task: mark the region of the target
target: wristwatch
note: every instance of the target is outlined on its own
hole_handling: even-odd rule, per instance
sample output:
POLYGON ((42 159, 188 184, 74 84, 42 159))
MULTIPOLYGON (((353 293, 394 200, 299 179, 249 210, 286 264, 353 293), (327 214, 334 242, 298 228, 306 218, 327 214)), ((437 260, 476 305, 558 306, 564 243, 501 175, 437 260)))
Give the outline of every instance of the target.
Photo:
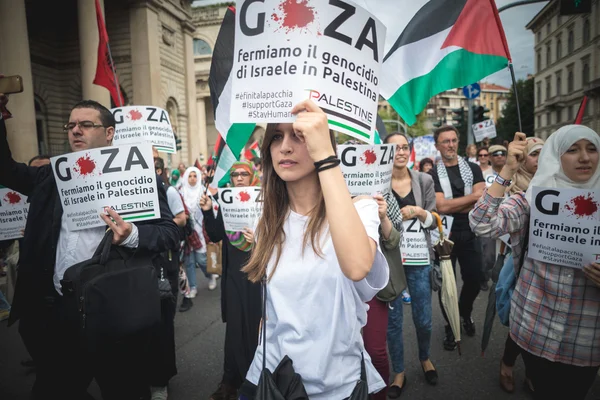
POLYGON ((508 187, 512 182, 512 180, 502 178, 498 173, 495 178, 495 182, 501 185, 502 186, 508 187))

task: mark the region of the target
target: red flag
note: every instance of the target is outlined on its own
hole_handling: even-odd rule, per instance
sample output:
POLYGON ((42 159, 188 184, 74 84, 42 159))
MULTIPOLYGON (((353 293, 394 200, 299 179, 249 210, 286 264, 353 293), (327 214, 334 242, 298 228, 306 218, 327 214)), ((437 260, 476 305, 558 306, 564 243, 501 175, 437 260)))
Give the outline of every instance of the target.
POLYGON ((587 105, 588 98, 589 97, 585 96, 584 97, 579 108, 574 124, 581 124, 582 120, 584 116, 586 107, 587 105))
POLYGON ((119 106, 123 106, 123 102, 112 60, 108 44, 108 37, 99 0, 95 0, 96 12, 99 37, 98 56, 96 74, 93 83, 97 85, 102 86, 109 90, 113 103, 119 106))

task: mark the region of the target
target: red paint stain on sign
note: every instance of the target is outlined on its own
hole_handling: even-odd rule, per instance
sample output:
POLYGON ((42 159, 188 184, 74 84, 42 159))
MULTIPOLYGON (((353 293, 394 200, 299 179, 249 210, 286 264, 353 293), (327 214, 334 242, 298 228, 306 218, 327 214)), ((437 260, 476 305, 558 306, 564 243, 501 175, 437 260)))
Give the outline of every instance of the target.
POLYGON ((80 157, 76 162, 77 166, 73 169, 82 176, 90 174, 95 170, 96 165, 95 161, 90 158, 88 154, 84 157, 80 157))
POLYGON ((309 0, 284 0, 278 7, 280 13, 273 13, 271 17, 274 22, 279 22, 281 28, 285 28, 287 32, 297 29, 303 29, 313 22, 315 18, 316 12, 313 7, 309 6, 309 0))
POLYGON ((578 218, 587 217, 591 216, 598 211, 599 204, 593 199, 591 194, 586 195, 588 196, 581 195, 574 198, 570 201, 570 204, 564 205, 566 209, 572 212, 572 214, 578 218))
POLYGON ((5 196, 4 200, 10 204, 18 204, 22 199, 20 195, 16 192, 8 192, 5 196))
POLYGON ((360 158, 360 160, 364 162, 367 165, 373 164, 377 161, 377 157, 376 153, 372 150, 366 150, 360 158))
POLYGON ((129 118, 133 121, 140 120, 143 116, 141 112, 135 109, 134 110, 130 110, 128 114, 129 114, 129 118))
POLYGON ((239 200, 242 202, 246 202, 250 200, 250 198, 251 198, 249 193, 245 191, 243 191, 239 193, 239 200))

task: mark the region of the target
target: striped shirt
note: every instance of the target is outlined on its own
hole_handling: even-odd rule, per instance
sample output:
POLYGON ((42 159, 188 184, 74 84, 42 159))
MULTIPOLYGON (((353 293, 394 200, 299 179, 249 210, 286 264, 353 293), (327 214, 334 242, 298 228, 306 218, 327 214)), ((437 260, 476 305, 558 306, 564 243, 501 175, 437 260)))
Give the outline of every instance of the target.
MULTIPOLYGON (((510 323, 510 336, 522 348, 532 354, 555 362, 584 367, 600 365, 600 289, 586 278, 582 270, 550 264, 526 258, 522 268, 511 300, 510 323)), ((529 220, 530 207, 522 192, 505 199, 492 197, 486 190, 469 215, 470 224, 474 233, 479 236, 496 238, 506 233, 510 233, 514 260, 519 260, 529 220)))

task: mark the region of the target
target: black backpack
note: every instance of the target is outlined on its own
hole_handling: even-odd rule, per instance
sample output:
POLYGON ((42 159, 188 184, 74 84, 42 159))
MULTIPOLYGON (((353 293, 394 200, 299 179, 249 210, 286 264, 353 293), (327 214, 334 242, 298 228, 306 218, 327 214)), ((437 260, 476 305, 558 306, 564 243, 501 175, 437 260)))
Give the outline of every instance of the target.
POLYGON ((63 295, 69 311, 68 314, 74 322, 78 323, 83 345, 93 352, 100 344, 120 341, 128 337, 156 327, 160 323, 161 313, 157 272, 150 254, 118 246, 112 246, 113 231, 108 230, 91 259, 73 265, 67 269, 61 282, 63 295))

